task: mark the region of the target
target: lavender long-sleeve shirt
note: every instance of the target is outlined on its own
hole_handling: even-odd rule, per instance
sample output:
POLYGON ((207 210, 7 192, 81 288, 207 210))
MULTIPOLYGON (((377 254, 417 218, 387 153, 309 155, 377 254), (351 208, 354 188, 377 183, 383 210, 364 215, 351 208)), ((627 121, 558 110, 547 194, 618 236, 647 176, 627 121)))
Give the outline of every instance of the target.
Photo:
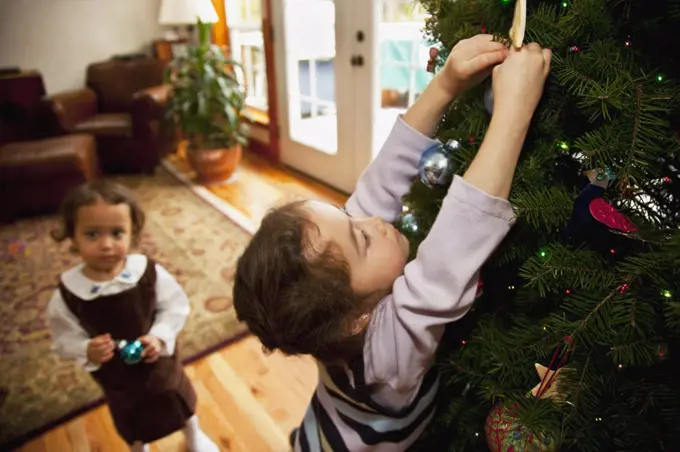
MULTIPOLYGON (((420 409, 426 405, 417 398, 433 398, 437 387, 426 393, 420 391, 426 374, 430 369, 446 324, 456 321, 466 314, 475 298, 480 268, 507 234, 512 224, 513 213, 509 201, 490 196, 456 176, 443 202, 441 209, 428 235, 419 247, 416 258, 407 265, 403 274, 394 283, 392 293, 380 301, 369 324, 364 349, 363 363, 365 387, 370 389, 370 398, 380 406, 393 410, 407 409, 413 411, 411 415, 397 419, 392 417, 382 418, 355 404, 349 407, 321 365, 320 382, 296 440, 296 450, 321 450, 326 443, 335 450, 366 451, 388 451, 403 450, 417 439, 431 417, 416 419, 420 409), (361 429, 348 418, 360 418, 361 429), (374 444, 381 436, 392 440, 374 444), (332 441, 325 426, 331 426, 332 441), (399 430, 404 434, 388 435, 399 430), (340 439, 345 445, 336 444, 340 439)), ((389 222, 395 221, 402 211, 401 199, 407 192, 415 175, 422 152, 437 142, 417 132, 399 118, 377 157, 360 178, 355 191, 347 203, 346 210, 353 216, 378 216, 389 222)), ((348 370, 349 380, 355 380, 348 370)))

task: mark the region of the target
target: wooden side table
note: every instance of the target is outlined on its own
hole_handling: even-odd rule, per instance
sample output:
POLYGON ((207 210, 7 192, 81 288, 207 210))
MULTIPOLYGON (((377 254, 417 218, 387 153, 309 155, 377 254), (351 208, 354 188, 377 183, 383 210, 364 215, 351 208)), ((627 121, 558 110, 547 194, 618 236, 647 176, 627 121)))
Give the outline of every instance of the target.
POLYGON ((185 39, 178 39, 176 40, 157 40, 153 42, 154 57, 162 61, 169 62, 176 56, 183 46, 186 46, 188 41, 185 39))

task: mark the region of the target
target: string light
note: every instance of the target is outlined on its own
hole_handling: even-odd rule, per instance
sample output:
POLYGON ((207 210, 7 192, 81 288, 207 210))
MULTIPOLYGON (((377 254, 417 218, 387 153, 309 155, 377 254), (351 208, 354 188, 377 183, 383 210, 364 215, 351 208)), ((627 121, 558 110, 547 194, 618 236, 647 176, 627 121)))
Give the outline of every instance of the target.
POLYGON ((623 365, 622 364, 618 364, 618 368, 621 369, 623 369, 623 365))
POLYGON ((574 45, 575 46, 572 46, 568 49, 572 52, 579 52, 579 50, 580 50, 578 46, 574 45))
POLYGON ((665 354, 663 349, 661 347, 658 352, 659 357, 663 358, 665 354))
POLYGON ((667 183, 671 183, 672 181, 672 180, 669 176, 665 176, 664 178, 664 182, 667 183))
POLYGON ((561 4, 563 8, 565 8, 569 5, 568 4, 565 0, 564 2, 561 3, 563 4, 561 4))
POLYGON ((619 293, 623 294, 624 293, 629 289, 629 284, 625 283, 619 287, 619 293))
POLYGON ((631 47, 632 44, 631 41, 627 40, 626 42, 625 40, 625 46, 627 47, 631 47))
POLYGON ((466 340, 462 340, 461 343, 463 345, 467 344, 466 343, 466 340))
POLYGON ((664 290, 662 293, 665 298, 672 298, 672 293, 668 290, 664 290))
POLYGON ((409 207, 405 205, 403 205, 402 208, 402 212, 407 212, 409 211, 409 207))
POLYGON ((469 143, 473 143, 475 142, 475 138, 474 136, 470 136, 469 141, 471 142, 469 143))
POLYGON ((595 420, 597 422, 602 422, 602 418, 600 417, 596 417, 595 420))
POLYGON ((557 143, 557 146, 563 150, 569 150, 569 146, 566 142, 562 141, 557 143))
POLYGON ((514 290, 515 288, 515 286, 513 285, 511 285, 509 286, 508 287, 509 290, 514 290))
POLYGON ((656 76, 656 80, 659 82, 663 82, 664 80, 664 76, 661 74, 660 74, 656 76))
POLYGON ((571 290, 570 289, 566 289, 565 292, 567 295, 571 294, 571 290))
POLYGON ((545 250, 541 250, 540 249, 539 254, 541 257, 545 257, 547 256, 547 252, 545 250))
POLYGON ((612 255, 616 254, 616 250, 612 248, 611 250, 610 248, 610 252, 612 255))

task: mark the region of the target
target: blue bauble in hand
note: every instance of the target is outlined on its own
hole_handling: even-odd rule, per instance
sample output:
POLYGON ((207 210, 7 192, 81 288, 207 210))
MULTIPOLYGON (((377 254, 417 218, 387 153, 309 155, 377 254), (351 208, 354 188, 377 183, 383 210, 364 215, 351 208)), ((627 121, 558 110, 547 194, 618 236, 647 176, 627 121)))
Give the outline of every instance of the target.
POLYGON ((427 149, 422 155, 419 164, 419 173, 421 182, 429 187, 438 186, 444 187, 450 185, 455 171, 455 166, 450 157, 453 152, 460 146, 457 141, 453 140, 446 145, 442 144, 437 144, 427 149))
POLYGON ((144 348, 141 342, 137 340, 129 342, 122 340, 118 342, 119 353, 121 357, 126 364, 132 365, 137 364, 142 361, 143 357, 142 356, 144 348))

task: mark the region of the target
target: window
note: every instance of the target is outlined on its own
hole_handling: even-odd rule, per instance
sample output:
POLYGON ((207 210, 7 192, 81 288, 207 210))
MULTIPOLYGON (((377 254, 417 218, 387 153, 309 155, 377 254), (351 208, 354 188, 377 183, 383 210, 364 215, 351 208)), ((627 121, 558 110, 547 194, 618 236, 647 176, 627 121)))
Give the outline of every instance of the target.
POLYGON ((413 0, 382 0, 382 16, 379 26, 379 53, 380 81, 382 92, 382 108, 404 109, 411 106, 427 85, 432 77, 426 70, 426 63, 429 57, 429 47, 423 37, 423 30, 426 14, 421 5, 413 0))
POLYGON ((268 112, 267 81, 263 34, 262 29, 262 0, 225 0, 226 17, 230 35, 231 51, 232 58, 240 63, 243 67, 243 74, 238 70, 240 82, 244 84, 246 91, 246 106, 264 112, 268 112))

